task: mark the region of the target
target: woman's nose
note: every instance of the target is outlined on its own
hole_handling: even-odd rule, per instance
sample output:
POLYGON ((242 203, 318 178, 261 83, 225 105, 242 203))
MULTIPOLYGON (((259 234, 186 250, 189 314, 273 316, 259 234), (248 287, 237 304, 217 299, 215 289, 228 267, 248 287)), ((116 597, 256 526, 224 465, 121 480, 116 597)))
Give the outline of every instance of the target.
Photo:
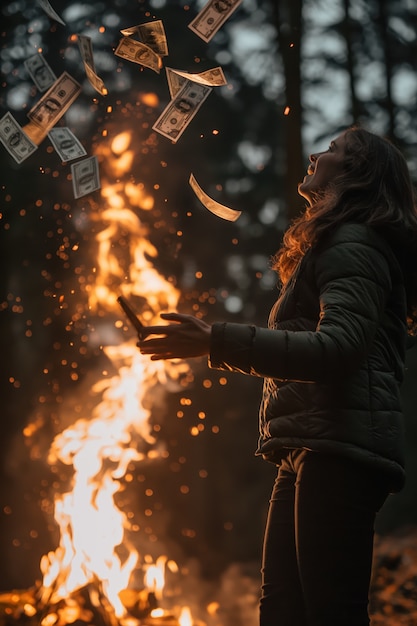
POLYGON ((316 161, 324 152, 322 151, 318 153, 315 153, 311 154, 309 158, 312 163, 316 161))

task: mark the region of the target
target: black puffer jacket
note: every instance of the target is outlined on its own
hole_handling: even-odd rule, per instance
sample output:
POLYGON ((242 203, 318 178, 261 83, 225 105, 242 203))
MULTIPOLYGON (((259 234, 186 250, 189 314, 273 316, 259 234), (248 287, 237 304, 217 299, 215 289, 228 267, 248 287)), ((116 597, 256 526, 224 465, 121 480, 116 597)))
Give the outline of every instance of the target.
POLYGON ((369 227, 359 224, 346 224, 339 227, 320 244, 307 253, 291 281, 281 293, 271 312, 267 328, 231 323, 213 324, 209 365, 214 368, 241 372, 265 378, 260 414, 260 439, 257 453, 278 465, 284 449, 301 448, 345 455, 386 471, 391 479, 392 491, 398 491, 404 483, 403 424, 399 388, 402 381, 407 333, 406 322, 406 300, 401 269, 389 245, 369 227))

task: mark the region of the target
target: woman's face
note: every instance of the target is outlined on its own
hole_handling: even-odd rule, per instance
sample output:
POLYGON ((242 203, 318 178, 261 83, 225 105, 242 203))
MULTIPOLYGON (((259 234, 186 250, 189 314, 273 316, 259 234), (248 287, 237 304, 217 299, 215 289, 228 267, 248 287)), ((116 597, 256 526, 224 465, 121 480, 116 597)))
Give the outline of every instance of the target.
POLYGON ((343 133, 330 143, 328 150, 323 152, 311 154, 309 158, 310 162, 307 170, 307 174, 299 184, 298 189, 298 193, 305 198, 311 205, 314 201, 315 195, 326 189, 335 177, 343 173, 345 157, 345 134, 343 133))

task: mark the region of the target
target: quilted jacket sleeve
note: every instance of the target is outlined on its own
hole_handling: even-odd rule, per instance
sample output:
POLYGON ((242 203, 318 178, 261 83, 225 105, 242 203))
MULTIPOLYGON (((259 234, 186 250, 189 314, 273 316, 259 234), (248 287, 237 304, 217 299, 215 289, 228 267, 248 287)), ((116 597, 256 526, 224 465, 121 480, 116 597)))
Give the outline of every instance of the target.
POLYGON ((391 277, 389 257, 381 245, 374 245, 372 239, 354 237, 355 230, 345 228, 329 241, 327 245, 315 256, 314 275, 319 294, 320 318, 315 331, 299 331, 277 330, 231 323, 213 325, 211 352, 209 362, 211 367, 281 380, 326 382, 338 377, 348 375, 360 366, 367 356, 384 312, 387 299, 391 291, 391 277))

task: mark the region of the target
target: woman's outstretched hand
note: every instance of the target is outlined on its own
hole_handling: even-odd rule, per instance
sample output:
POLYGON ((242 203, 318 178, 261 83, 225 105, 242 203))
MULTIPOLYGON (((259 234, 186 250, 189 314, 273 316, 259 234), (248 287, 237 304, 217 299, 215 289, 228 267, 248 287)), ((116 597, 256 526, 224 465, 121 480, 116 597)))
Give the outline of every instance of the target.
POLYGON ((211 326, 203 321, 191 315, 175 313, 163 313, 160 318, 174 322, 168 325, 152 326, 145 326, 141 332, 141 339, 137 344, 142 354, 151 356, 151 360, 182 358, 182 359, 201 356, 208 355, 210 351, 210 346, 211 326))

